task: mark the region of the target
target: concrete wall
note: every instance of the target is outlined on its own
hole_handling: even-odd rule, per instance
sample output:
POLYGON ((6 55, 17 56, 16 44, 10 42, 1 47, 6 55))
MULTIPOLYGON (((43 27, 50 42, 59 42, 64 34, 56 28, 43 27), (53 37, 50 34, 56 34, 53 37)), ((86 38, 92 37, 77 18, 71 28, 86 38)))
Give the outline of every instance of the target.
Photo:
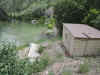
POLYGON ((88 55, 100 55, 100 40, 95 40, 97 39, 94 40, 90 39, 92 40, 88 40, 88 42, 87 49, 85 54, 88 55))
POLYGON ((73 43, 74 39, 73 41, 74 38, 71 34, 69 30, 67 29, 65 28, 67 27, 63 27, 63 42, 66 49, 70 54, 71 52, 72 48, 73 49, 72 45, 73 47, 73 43))
POLYGON ((73 48, 71 52, 72 54, 72 56, 84 56, 87 48, 87 40, 85 39, 74 39, 73 46, 73 48))
POLYGON ((73 56, 82 56, 86 55, 90 56, 95 55, 100 55, 100 40, 86 39, 74 39, 73 48, 71 52, 73 56))
POLYGON ((95 55, 100 55, 100 40, 94 39, 86 39, 82 38, 80 39, 73 37, 73 36, 69 30, 65 27, 63 27, 63 42, 66 49, 68 51, 71 56, 79 56, 90 55, 88 56, 95 55))

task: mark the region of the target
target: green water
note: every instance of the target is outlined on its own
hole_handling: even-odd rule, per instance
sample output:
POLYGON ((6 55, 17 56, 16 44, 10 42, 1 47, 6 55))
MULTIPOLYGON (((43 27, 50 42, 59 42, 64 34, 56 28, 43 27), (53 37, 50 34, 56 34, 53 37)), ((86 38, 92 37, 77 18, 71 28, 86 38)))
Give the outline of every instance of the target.
POLYGON ((0 41, 5 41, 16 42, 16 44, 28 44, 34 42, 36 42, 42 38, 43 38, 41 34, 42 34, 42 31, 43 33, 46 29, 46 27, 42 26, 35 25, 26 23, 22 23, 12 24, 4 23, 0 23, 0 41))

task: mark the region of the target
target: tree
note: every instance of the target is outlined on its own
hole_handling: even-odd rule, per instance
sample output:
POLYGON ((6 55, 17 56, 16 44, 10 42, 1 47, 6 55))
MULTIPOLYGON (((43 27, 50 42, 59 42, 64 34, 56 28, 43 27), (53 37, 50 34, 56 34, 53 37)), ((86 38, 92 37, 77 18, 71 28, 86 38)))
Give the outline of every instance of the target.
POLYGON ((54 7, 55 7, 55 17, 57 21, 56 27, 58 28, 58 31, 60 35, 62 35, 63 25, 62 23, 81 23, 81 22, 85 15, 87 15, 88 11, 88 8, 85 7, 87 7, 87 3, 86 5, 87 1, 85 0, 73 0, 75 1, 71 0, 63 0, 59 1, 54 7))
POLYGON ((0 9, 0 20, 5 21, 9 20, 9 18, 6 12, 1 8, 0 9))

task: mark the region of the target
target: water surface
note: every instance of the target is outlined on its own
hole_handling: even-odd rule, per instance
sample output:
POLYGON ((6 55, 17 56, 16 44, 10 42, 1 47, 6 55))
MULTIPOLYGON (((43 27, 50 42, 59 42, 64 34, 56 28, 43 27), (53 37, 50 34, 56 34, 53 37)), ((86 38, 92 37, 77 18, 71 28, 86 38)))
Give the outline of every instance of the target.
POLYGON ((45 28, 47 27, 34 25, 33 24, 23 23, 11 24, 5 23, 3 24, 4 23, 0 24, 0 41, 5 41, 16 42, 18 44, 27 44, 38 41, 41 37, 40 34, 47 29, 45 28))

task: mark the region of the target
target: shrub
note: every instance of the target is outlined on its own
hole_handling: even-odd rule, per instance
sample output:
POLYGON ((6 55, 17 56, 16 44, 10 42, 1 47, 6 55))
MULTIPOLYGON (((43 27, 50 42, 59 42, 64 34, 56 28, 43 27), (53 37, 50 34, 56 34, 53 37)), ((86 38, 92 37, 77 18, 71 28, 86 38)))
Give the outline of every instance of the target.
POLYGON ((100 16, 99 14, 96 18, 90 21, 91 25, 96 28, 100 30, 100 16))
POLYGON ((45 22, 45 17, 43 16, 41 17, 40 18, 38 23, 40 24, 44 24, 45 22))
POLYGON ((56 22, 55 18, 51 18, 49 19, 48 28, 51 29, 52 29, 56 23, 56 22))
POLYGON ((26 75, 24 74, 28 75, 32 73, 32 72, 33 71, 29 70, 33 68, 29 67, 30 63, 26 60, 19 60, 16 54, 17 53, 16 46, 9 43, 2 43, 0 46, 0 75, 26 75))
POLYGON ((35 73, 40 72, 44 70, 47 66, 49 63, 49 59, 47 55, 42 56, 39 60, 38 60, 35 62, 33 62, 33 67, 32 65, 33 73, 35 73))
POLYGON ((0 46, 0 75, 18 75, 18 72, 17 74, 18 70, 18 68, 17 65, 18 67, 17 62, 16 51, 16 47, 13 45, 7 43, 6 45, 6 43, 2 43, 0 46), (17 73, 16 71, 17 70, 17 73))
POLYGON ((100 29, 100 21, 99 23, 100 17, 100 11, 94 8, 92 8, 91 10, 90 8, 88 15, 84 17, 86 18, 83 19, 83 23, 87 24, 98 29, 100 29))
POLYGON ((39 72, 45 69, 48 64, 48 57, 44 56, 46 57, 41 57, 39 61, 37 61, 33 62, 33 63, 28 60, 30 59, 24 59, 22 60, 18 59, 17 55, 15 54, 17 53, 16 46, 9 43, 5 44, 7 43, 2 43, 0 46, 0 75, 31 75, 33 73, 39 72))

